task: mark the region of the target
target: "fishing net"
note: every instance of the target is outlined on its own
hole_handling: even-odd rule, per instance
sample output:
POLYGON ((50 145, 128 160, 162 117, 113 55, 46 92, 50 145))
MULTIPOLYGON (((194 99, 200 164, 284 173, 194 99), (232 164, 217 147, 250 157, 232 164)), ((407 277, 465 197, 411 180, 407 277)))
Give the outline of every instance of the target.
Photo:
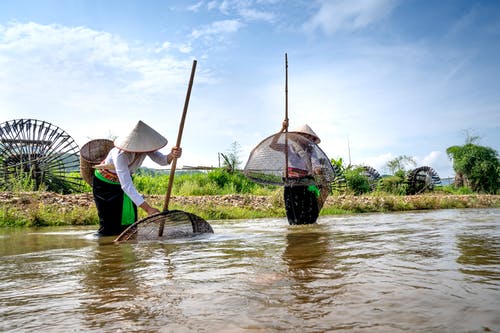
POLYGON ((278 133, 268 137, 258 144, 252 151, 244 169, 244 174, 250 179, 260 184, 277 185, 297 184, 306 185, 314 184, 328 185, 332 183, 335 178, 335 173, 330 161, 324 152, 313 142, 303 135, 298 133, 291 132, 287 133, 278 133))
POLYGON ((209 223, 202 218, 194 214, 178 210, 171 210, 152 215, 147 217, 134 223, 115 239, 115 242, 154 240, 161 240, 191 237, 203 233, 212 233, 214 232, 209 223))
POLYGON ((274 185, 290 187, 306 186, 307 187, 311 186, 318 192, 317 197, 318 209, 320 210, 331 191, 333 182, 336 176, 334 169, 329 159, 319 146, 305 136, 295 132, 289 132, 287 133, 278 133, 268 137, 258 144, 252 151, 244 169, 244 174, 250 179, 258 183, 266 185, 274 185))

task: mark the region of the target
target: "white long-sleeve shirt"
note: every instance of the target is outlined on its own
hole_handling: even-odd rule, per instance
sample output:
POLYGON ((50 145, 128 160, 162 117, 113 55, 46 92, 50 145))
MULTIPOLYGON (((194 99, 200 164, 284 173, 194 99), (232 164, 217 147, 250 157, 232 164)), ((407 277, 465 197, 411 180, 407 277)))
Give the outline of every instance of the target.
POLYGON ((162 166, 168 165, 168 156, 158 151, 143 153, 126 152, 115 147, 108 154, 103 164, 113 164, 120 183, 123 190, 136 205, 139 206, 145 201, 141 194, 138 192, 133 184, 131 175, 140 167, 147 156, 156 163, 162 166))

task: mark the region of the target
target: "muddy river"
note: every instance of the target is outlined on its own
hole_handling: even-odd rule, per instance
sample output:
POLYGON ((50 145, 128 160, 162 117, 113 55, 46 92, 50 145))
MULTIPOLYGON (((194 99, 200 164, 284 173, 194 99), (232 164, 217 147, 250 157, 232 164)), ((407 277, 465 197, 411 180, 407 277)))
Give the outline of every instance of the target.
POLYGON ((216 233, 167 241, 114 244, 111 238, 96 238, 95 227, 66 227, 35 229, 0 229, 0 331, 11 332, 351 332, 500 332, 500 209, 464 209, 382 214, 322 216, 314 226, 289 226, 285 219, 209 221, 216 233))

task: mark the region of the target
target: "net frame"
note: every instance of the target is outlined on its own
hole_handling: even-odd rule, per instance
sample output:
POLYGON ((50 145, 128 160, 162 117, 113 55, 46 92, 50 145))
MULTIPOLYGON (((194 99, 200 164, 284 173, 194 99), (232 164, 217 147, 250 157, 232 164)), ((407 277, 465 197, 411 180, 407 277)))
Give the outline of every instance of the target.
POLYGON ((251 152, 243 171, 246 177, 258 183, 266 185, 276 185, 280 186, 289 185, 320 185, 329 186, 334 181, 336 174, 330 160, 319 146, 307 137, 297 132, 280 132, 267 137, 261 141, 251 152), (300 169, 304 171, 303 177, 291 177, 290 172, 297 163, 303 163, 300 169))
POLYGON ((181 238, 193 237, 200 234, 209 233, 214 233, 210 224, 202 218, 194 214, 179 210, 170 210, 151 215, 138 221, 131 225, 116 238, 113 242, 144 241, 154 241, 181 238), (160 224, 164 224, 161 236, 159 234, 160 224))

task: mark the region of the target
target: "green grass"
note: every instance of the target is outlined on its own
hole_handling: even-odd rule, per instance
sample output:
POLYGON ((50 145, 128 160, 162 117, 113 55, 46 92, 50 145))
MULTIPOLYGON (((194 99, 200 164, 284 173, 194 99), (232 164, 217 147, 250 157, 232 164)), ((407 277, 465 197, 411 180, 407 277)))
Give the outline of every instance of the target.
MULTIPOLYGON (((224 169, 216 169, 208 172, 184 173, 175 174, 172 196, 182 197, 199 196, 241 195, 245 202, 245 195, 267 196, 270 201, 265 207, 252 207, 244 203, 237 206, 209 201, 200 205, 171 203, 169 208, 182 210, 193 213, 207 220, 246 219, 269 217, 285 217, 285 213, 282 187, 259 185, 249 180, 240 172, 229 173, 224 169)), ((381 212, 455 208, 486 207, 500 208, 500 195, 483 195, 473 194, 468 188, 456 189, 452 186, 436 187, 433 192, 421 195, 407 196, 376 192, 359 196, 345 194, 331 195, 321 211, 321 215, 333 215, 353 213, 381 212)), ((98 225, 98 220, 96 206, 84 207, 73 205, 44 204, 36 198, 44 191, 32 192, 32 184, 26 179, 21 179, 16 185, 15 191, 19 199, 14 203, 0 203, 0 227, 30 226, 35 227, 66 225, 98 225)), ((168 185, 169 176, 164 173, 149 173, 139 172, 134 178, 134 182, 139 192, 149 196, 152 205, 161 210, 168 185)), ((91 192, 91 187, 82 182, 82 192, 91 192)), ((145 217, 145 212, 139 209, 139 218, 145 217)))
POLYGON ((96 225, 99 223, 96 209, 94 208, 90 209, 85 207, 80 207, 78 206, 65 209, 60 209, 60 207, 53 205, 48 205, 40 204, 36 206, 22 209, 7 205, 0 206, 0 227, 35 227, 52 226, 75 225, 96 225))

